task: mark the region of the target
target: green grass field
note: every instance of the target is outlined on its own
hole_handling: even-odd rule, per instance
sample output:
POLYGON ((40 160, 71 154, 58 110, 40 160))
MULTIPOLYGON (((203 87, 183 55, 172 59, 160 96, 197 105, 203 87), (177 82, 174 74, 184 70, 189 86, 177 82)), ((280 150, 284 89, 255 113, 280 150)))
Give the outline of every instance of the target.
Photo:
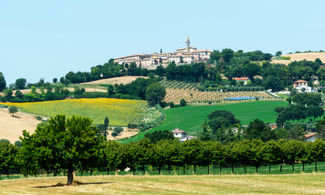
POLYGON ((325 194, 325 173, 310 173, 308 174, 296 174, 274 175, 259 175, 255 174, 251 175, 193 175, 179 176, 175 175, 171 176, 134 176, 130 175, 118 176, 89 176, 75 177, 75 181, 78 181, 78 184, 73 186, 66 186, 66 177, 41 177, 0 181, 0 194, 63 194, 67 195, 74 194, 325 194))
POLYGON ((236 118, 240 120, 242 125, 246 125, 255 118, 259 118, 265 122, 275 122, 276 118, 276 112, 273 110, 277 107, 282 106, 286 106, 289 104, 284 101, 258 101, 256 102, 249 102, 239 103, 220 105, 191 105, 183 107, 172 108, 165 111, 166 115, 166 119, 161 125, 150 130, 145 132, 140 133, 136 136, 120 141, 127 143, 127 142, 136 141, 143 138, 144 134, 148 132, 152 132, 158 130, 171 130, 177 128, 183 129, 184 130, 192 135, 196 135, 200 131, 202 130, 202 125, 207 117, 210 113, 216 110, 225 110, 230 111, 234 114, 236 118))
POLYGON ((109 117, 110 125, 114 126, 119 125, 125 126, 129 123, 127 122, 142 118, 147 107, 147 101, 137 100, 114 99, 110 98, 97 98, 89 99, 83 98, 85 99, 70 99, 54 101, 37 102, 17 103, 4 103, 5 105, 12 106, 17 106, 21 111, 49 117, 54 116, 58 114, 64 114, 68 116, 77 115, 83 116, 87 116, 94 120, 94 123, 97 124, 103 123, 105 116, 109 117))

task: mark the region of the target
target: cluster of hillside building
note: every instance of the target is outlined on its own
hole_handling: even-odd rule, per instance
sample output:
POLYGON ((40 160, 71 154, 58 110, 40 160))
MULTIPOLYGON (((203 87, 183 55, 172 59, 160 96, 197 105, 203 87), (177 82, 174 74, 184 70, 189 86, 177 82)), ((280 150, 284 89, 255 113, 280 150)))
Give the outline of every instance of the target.
POLYGON ((137 66, 140 66, 147 69, 156 69, 157 66, 161 65, 165 67, 171 62, 175 62, 176 65, 185 64, 204 62, 206 62, 210 59, 210 55, 211 51, 209 50, 197 50, 197 48, 190 46, 190 40, 188 36, 186 38, 186 47, 177 49, 175 52, 164 53, 142 54, 132 55, 121 57, 114 59, 114 62, 119 64, 128 63, 126 64, 136 63, 137 66))

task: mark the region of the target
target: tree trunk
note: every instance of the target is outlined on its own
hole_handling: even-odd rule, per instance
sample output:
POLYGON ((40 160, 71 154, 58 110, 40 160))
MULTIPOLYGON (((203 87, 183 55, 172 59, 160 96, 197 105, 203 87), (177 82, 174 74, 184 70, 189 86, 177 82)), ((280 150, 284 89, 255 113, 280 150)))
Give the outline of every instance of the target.
POLYGON ((187 165, 183 165, 183 173, 185 176, 185 169, 186 167, 185 166, 187 165))
POLYGON ((222 174, 222 164, 220 162, 219 167, 219 174, 222 174))
POLYGON ((107 175, 110 175, 110 171, 111 170, 107 169, 107 175))
POLYGON ((282 172, 282 162, 280 165, 280 172, 282 172))
POLYGON ((246 166, 244 166, 244 173, 247 174, 246 166))
POLYGON ((256 173, 258 173, 258 167, 256 165, 256 173))
POLYGON ((302 163, 303 169, 303 173, 305 170, 304 165, 306 164, 302 163))
POLYGON ((317 160, 315 163, 315 172, 319 171, 317 169, 317 160))
POLYGON ((269 174, 271 171, 271 164, 269 164, 269 174))
POLYGON ((159 175, 161 174, 161 166, 158 167, 159 175))
POLYGON ((73 184, 74 176, 74 170, 72 169, 68 169, 67 180, 67 185, 69 185, 73 184))
POLYGON ((210 165, 208 165, 208 176, 210 173, 210 165))
POLYGON ((232 163, 231 167, 232 165, 232 174, 234 174, 234 167, 232 163))
POLYGON ((142 167, 143 171, 143 175, 145 175, 145 166, 143 165, 142 167))
POLYGON ((292 170, 294 173, 294 162, 292 165, 292 170))
POLYGON ((93 175, 93 170, 92 168, 90 172, 91 176, 93 175))
POLYGON ((196 165, 194 165, 194 174, 196 174, 196 165))
POLYGON ((169 176, 171 171, 171 166, 169 164, 168 166, 169 176))

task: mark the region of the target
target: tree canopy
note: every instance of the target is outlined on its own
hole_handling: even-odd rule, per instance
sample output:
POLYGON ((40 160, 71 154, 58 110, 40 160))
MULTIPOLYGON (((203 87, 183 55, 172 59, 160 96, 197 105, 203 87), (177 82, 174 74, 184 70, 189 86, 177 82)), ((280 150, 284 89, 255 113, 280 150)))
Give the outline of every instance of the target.
POLYGON ((6 84, 6 82, 4 76, 2 72, 0 72, 0 93, 4 88, 5 90, 6 84))
POLYGON ((166 94, 166 91, 164 87, 159 83, 153 83, 147 87, 146 90, 146 98, 149 104, 149 105, 153 106, 157 104, 160 104, 161 102, 164 98, 166 94))
POLYGON ((48 125, 38 126, 34 134, 30 134, 26 131, 23 132, 21 152, 23 165, 27 168, 25 170, 26 174, 30 174, 36 167, 40 167, 48 171, 62 170, 67 170, 68 174, 67 175, 68 179, 67 184, 69 185, 73 183, 73 172, 77 169, 86 170, 86 169, 96 165, 99 153, 103 143, 103 138, 92 124, 92 120, 86 117, 74 116, 67 118, 63 115, 58 115, 49 119, 48 125), (30 161, 31 157, 35 160, 30 161))

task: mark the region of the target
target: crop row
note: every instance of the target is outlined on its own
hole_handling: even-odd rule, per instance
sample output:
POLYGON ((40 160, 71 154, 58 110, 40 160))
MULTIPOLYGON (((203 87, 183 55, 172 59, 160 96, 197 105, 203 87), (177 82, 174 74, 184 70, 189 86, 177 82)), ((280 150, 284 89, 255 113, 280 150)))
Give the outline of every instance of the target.
POLYGON ((229 102, 228 100, 224 100, 224 98, 237 97, 255 97, 264 100, 276 100, 278 99, 270 95, 263 91, 247 91, 229 92, 207 91, 201 91, 190 89, 179 89, 167 88, 166 91, 165 101, 170 102, 179 103, 181 99, 185 99, 188 103, 200 103, 225 102, 229 102))
POLYGON ((170 81, 164 80, 160 82, 165 88, 180 89, 195 89, 197 88, 199 84, 197 83, 189 83, 178 81, 170 81))

